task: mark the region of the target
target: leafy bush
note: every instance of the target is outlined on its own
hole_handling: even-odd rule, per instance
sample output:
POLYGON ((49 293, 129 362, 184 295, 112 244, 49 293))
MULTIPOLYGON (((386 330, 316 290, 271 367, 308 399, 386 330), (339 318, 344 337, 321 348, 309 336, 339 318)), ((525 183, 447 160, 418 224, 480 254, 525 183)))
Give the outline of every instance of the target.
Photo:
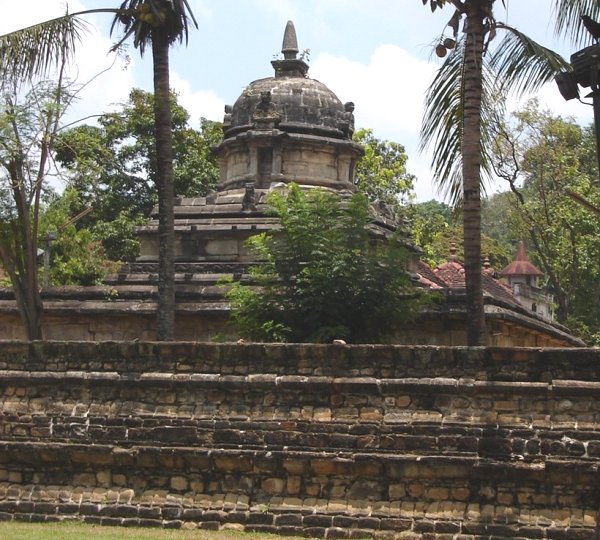
POLYGON ((244 338, 268 341, 329 342, 333 339, 342 339, 348 342, 380 342, 392 336, 395 328, 413 318, 425 299, 424 294, 413 287, 406 271, 408 253, 395 238, 385 241, 375 241, 367 230, 371 219, 366 195, 358 193, 344 202, 328 191, 314 189, 306 193, 293 183, 284 193, 273 192, 269 198, 269 209, 280 221, 280 229, 249 238, 248 244, 263 262, 251 271, 253 285, 233 284, 228 294, 232 309, 232 322, 244 338))

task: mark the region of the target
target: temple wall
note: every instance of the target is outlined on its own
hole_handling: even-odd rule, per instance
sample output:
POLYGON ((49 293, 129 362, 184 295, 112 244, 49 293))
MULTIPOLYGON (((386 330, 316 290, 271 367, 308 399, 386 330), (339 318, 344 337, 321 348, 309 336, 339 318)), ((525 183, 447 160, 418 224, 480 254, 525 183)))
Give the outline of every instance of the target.
POLYGON ((600 415, 600 350, 583 349, 525 349, 374 346, 246 345, 186 343, 49 342, 4 342, 0 346, 0 519, 41 520, 79 519, 92 523, 245 530, 335 538, 483 539, 498 538, 595 539, 599 505, 600 415))
POLYGON ((337 155, 334 149, 323 146, 317 148, 310 146, 305 148, 299 147, 290 147, 284 148, 282 166, 282 172, 287 181, 324 186, 338 185, 340 181, 338 177, 337 155))
MULTIPOLYGON (((47 301, 43 317, 44 339, 84 341, 129 340, 153 340, 155 335, 155 304, 153 300, 141 301, 129 301, 117 295, 115 300, 71 301, 62 306, 60 302, 47 301)), ((175 339, 179 341, 217 341, 225 339, 234 341, 241 337, 231 328, 226 325, 228 313, 222 306, 222 298, 213 305, 179 302, 175 328, 175 339)), ((461 346, 466 344, 465 321, 459 316, 438 316, 423 316, 414 323, 398 329, 394 342, 409 345, 461 346)), ((568 347, 573 345, 567 340, 498 318, 488 317, 486 321, 488 345, 498 347, 568 347)), ((22 324, 12 304, 0 302, 0 340, 26 339, 22 324)))

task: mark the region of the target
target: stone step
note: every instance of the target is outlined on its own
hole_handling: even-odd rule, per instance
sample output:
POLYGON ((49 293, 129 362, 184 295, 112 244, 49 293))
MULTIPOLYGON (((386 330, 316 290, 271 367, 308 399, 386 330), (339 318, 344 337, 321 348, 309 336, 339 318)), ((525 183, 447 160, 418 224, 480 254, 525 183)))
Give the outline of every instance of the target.
POLYGON ((196 374, 243 375, 259 374, 310 376, 402 379, 413 378, 430 385, 441 379, 455 379, 457 392, 468 393, 475 388, 501 388, 503 383, 525 383, 523 387, 506 385, 506 390, 529 391, 530 383, 543 383, 564 395, 585 395, 597 388, 600 380, 600 352, 596 349, 569 350, 569 361, 565 362, 563 349, 535 349, 453 348, 426 346, 370 345, 346 345, 258 344, 175 342, 50 342, 31 343, 24 342, 3 342, 0 352, 0 370, 64 372, 106 371, 119 373, 127 378, 146 373, 196 374))
POLYGON ((247 496, 225 493, 195 497, 170 493, 166 490, 149 490, 141 494, 126 488, 96 488, 69 492, 60 486, 19 487, 0 482, 0 517, 9 517, 24 521, 80 520, 90 524, 240 531, 328 538, 361 538, 372 537, 385 539, 402 538, 415 539, 434 534, 444 535, 461 540, 477 538, 544 538, 547 532, 547 538, 590 540, 594 538, 591 515, 575 510, 563 510, 561 520, 553 526, 545 526, 545 517, 534 507, 523 505, 519 515, 509 506, 437 502, 422 504, 409 501, 382 504, 359 500, 331 500, 316 498, 271 497, 260 503, 252 504, 247 496))
POLYGON ((146 444, 167 446, 198 445, 207 448, 259 450, 366 452, 383 455, 400 453, 419 455, 474 456, 483 458, 512 459, 531 462, 555 459, 587 461, 600 458, 600 431, 529 429, 507 426, 501 427, 482 424, 413 424, 408 417, 405 424, 335 422, 283 421, 238 420, 223 418, 199 418, 179 419, 168 416, 110 417, 54 415, 22 415, 5 413, 0 416, 0 435, 2 441, 13 442, 26 440, 47 443, 70 442, 74 443, 135 445, 146 444))
POLYGON ((247 531, 287 533, 294 527, 306 534, 349 538, 375 536, 383 532, 411 531, 419 536, 427 532, 489 535, 500 538, 594 538, 595 512, 585 510, 588 499, 596 495, 596 465, 570 462, 521 463, 465 457, 400 455, 386 456, 369 453, 303 452, 212 449, 193 447, 122 446, 17 442, 0 442, 0 518, 41 521, 77 518, 92 523, 175 527, 228 528, 232 523, 247 531), (542 496, 544 484, 550 489, 542 496))

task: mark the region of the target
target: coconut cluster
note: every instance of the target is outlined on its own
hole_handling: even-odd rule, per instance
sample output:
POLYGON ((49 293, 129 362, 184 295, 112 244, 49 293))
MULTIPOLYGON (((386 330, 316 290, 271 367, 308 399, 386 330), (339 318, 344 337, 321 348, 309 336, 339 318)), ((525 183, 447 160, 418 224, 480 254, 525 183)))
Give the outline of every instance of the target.
POLYGON ((451 38, 445 38, 436 46, 435 51, 438 57, 442 58, 446 56, 448 50, 454 49, 456 45, 455 39, 451 38))

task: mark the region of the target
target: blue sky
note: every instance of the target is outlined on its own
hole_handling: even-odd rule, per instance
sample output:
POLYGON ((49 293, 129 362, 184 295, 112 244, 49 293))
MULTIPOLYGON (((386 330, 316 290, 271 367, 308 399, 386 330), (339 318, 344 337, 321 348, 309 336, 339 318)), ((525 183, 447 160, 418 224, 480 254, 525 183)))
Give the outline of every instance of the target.
MULTIPOLYGON (((418 0, 189 0, 200 28, 191 32, 188 46, 175 46, 171 54, 172 86, 180 93, 180 101, 190 112, 195 124, 201 116, 221 121, 224 104, 233 103, 250 81, 272 75, 271 59, 279 52, 286 21, 291 19, 295 23, 300 49, 310 49, 310 76, 328 85, 343 102, 355 101, 356 126, 373 128, 375 136, 399 142, 405 146, 409 156, 408 169, 419 178, 415 189, 419 200, 424 201, 437 196, 430 181, 429 157, 417 153, 418 137, 424 95, 439 62, 432 52, 432 46, 444 31, 451 12, 449 7, 434 14, 418 0)), ((152 90, 150 57, 141 60, 137 51, 130 49, 131 61, 126 67, 122 61, 87 86, 71 115, 73 119, 106 111, 115 103, 124 101, 132 86, 152 90)), ((507 0, 507 11, 498 2, 497 17, 522 30, 539 41, 568 57, 574 49, 572 45, 554 39, 548 0, 507 0)), ((107 53, 111 43, 108 33, 111 17, 95 16, 82 42, 71 70, 71 76, 84 83, 113 61, 107 53)), ((0 0, 5 16, 0 23, 2 33, 64 13, 66 0, 21 0, 17 8, 13 0, 0 0)), ((586 123, 592 120, 591 108, 574 101, 566 103, 552 83, 537 95, 544 106, 558 114, 575 116, 579 121, 586 123)), ((119 5, 121 0, 69 0, 70 12, 84 9, 119 5)))

